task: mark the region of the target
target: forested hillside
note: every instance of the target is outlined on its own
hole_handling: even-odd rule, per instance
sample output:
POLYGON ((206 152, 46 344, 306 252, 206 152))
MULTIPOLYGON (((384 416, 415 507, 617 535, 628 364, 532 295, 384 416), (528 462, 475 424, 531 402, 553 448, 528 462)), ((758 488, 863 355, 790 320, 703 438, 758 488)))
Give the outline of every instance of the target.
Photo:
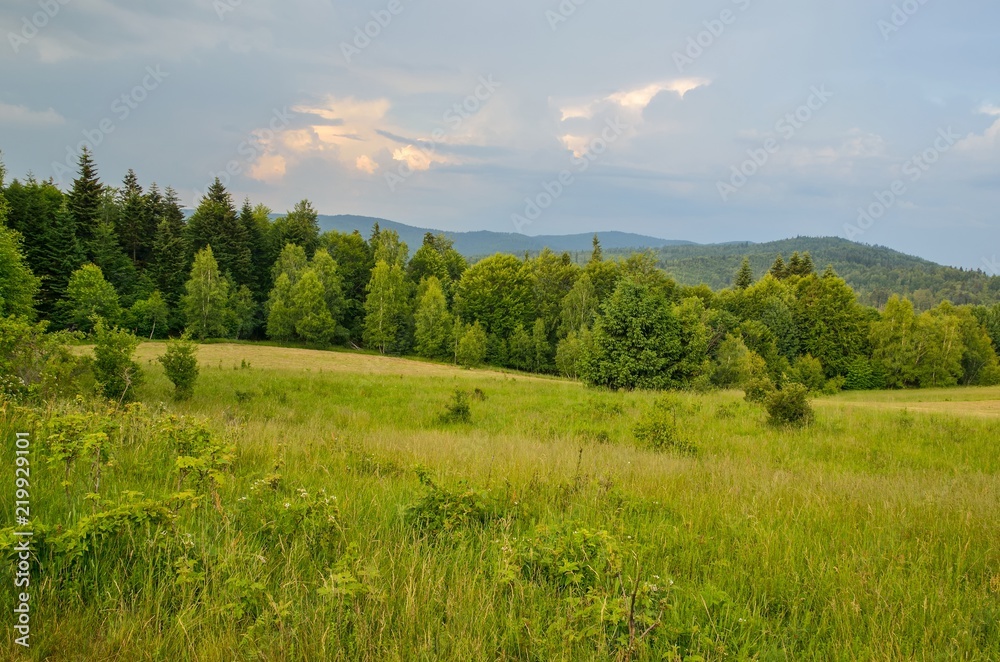
MULTIPOLYGON (((68 193, 30 177, 2 185, 0 217, 0 316, 42 320, 49 327, 88 334, 117 326, 149 339, 183 334, 197 338, 266 339, 324 347, 337 344, 392 354, 413 354, 468 366, 490 365, 542 373, 557 373, 614 389, 742 388, 760 399, 792 382, 814 391, 994 384, 1000 381, 995 345, 1000 341, 1000 304, 989 307, 920 300, 921 306, 893 293, 947 285, 931 264, 893 252, 832 240, 792 240, 775 244, 664 248, 658 253, 607 254, 596 235, 586 256, 545 249, 533 255, 497 253, 470 264, 448 237, 427 232, 414 252, 396 231, 374 225, 367 237, 358 232, 321 231, 317 212, 306 199, 282 216, 246 199, 239 205, 217 179, 189 217, 170 188, 143 187, 132 170, 116 188, 102 182, 89 152, 80 156, 78 175, 68 193), (876 307, 866 306, 843 276, 878 284, 876 307), (783 257, 776 254, 801 245, 816 249, 783 257), (697 250, 710 252, 698 259, 683 256, 697 250)), ((986 282, 981 275, 969 274, 968 288, 986 282)))

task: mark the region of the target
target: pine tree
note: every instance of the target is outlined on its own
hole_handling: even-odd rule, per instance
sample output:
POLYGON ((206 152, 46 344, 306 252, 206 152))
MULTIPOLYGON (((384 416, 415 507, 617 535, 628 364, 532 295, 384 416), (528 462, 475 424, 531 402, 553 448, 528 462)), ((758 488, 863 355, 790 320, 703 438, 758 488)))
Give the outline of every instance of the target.
POLYGON ((295 205, 294 209, 275 221, 274 228, 282 244, 292 243, 303 247, 308 257, 312 257, 319 245, 319 235, 318 214, 309 200, 303 200, 295 205))
POLYGON ((592 242, 593 248, 592 253, 590 258, 590 262, 595 263, 599 263, 603 261, 603 251, 598 235, 594 234, 592 242))
POLYGON ((167 187, 165 196, 159 203, 155 216, 158 224, 153 238, 151 276, 156 287, 160 291, 171 308, 176 308, 183 294, 193 257, 186 232, 186 225, 176 192, 167 187))
POLYGON ((122 187, 118 193, 119 214, 116 220, 116 229, 120 243, 136 269, 144 268, 151 258, 153 238, 150 218, 154 210, 150 209, 149 200, 144 194, 134 171, 130 169, 124 178, 122 187))
POLYGON ((187 226, 188 236, 193 250, 198 251, 211 246, 222 273, 229 275, 235 285, 250 284, 252 271, 251 253, 246 232, 233 205, 231 196, 217 177, 190 218, 187 226))
POLYGON ((182 300, 182 305, 187 322, 187 331, 199 339, 227 336, 229 332, 231 312, 229 307, 231 287, 229 282, 221 273, 211 245, 196 254, 191 272, 191 276, 186 285, 186 293, 182 300))
POLYGON ((745 290, 752 286, 754 281, 753 272, 749 258, 744 258, 739 271, 736 276, 734 282, 734 287, 739 290, 745 290))
POLYGON ((784 280, 788 275, 788 270, 781 254, 779 254, 776 258, 769 272, 776 280, 784 280))
POLYGON ((93 256, 89 249, 91 242, 96 236, 104 193, 104 187, 99 178, 96 166, 93 161, 91 152, 85 147, 81 153, 78 162, 78 175, 69 194, 69 209, 72 220, 77 233, 77 238, 80 244, 87 252, 87 258, 92 260, 93 256))

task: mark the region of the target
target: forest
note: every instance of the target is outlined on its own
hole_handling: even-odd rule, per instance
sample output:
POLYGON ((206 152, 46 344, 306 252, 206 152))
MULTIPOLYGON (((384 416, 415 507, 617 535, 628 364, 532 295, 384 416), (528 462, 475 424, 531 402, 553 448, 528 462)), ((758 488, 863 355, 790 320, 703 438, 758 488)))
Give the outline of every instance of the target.
POLYGON ((595 235, 592 253, 584 260, 546 250, 524 258, 500 253, 469 263, 445 236, 428 233, 413 254, 396 232, 373 227, 370 236, 320 231, 317 212, 307 199, 276 219, 269 208, 244 200, 238 208, 227 189, 217 180, 188 217, 173 188, 143 187, 131 169, 118 187, 103 183, 91 154, 84 151, 69 192, 30 176, 8 182, 0 168, 0 315, 35 321, 47 330, 89 334, 103 324, 149 338, 268 340, 320 348, 336 345, 451 362, 467 367, 492 366, 579 378, 588 384, 616 389, 742 388, 766 393, 795 382, 815 392, 999 384, 1000 305, 956 305, 946 300, 932 307, 918 306, 898 292, 884 291, 878 308, 866 305, 832 266, 816 265, 809 252, 775 257, 763 277, 747 255, 724 289, 677 284, 660 266, 659 257, 651 251, 606 255, 595 235))

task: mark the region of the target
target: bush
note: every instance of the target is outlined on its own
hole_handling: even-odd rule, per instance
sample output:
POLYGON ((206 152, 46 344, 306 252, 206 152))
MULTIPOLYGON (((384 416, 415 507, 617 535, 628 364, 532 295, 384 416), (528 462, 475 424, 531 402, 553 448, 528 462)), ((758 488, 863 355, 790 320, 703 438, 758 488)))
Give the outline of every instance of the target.
POLYGON ((136 388, 143 383, 143 374, 139 365, 131 359, 140 341, 131 333, 118 328, 108 329, 104 321, 99 318, 95 327, 96 343, 94 354, 93 372, 101 395, 110 400, 115 400, 121 403, 134 401, 136 388))
POLYGON ((806 387, 800 384, 788 384, 784 390, 775 391, 767 398, 766 405, 769 416, 769 423, 778 426, 782 425, 801 426, 809 424, 814 419, 814 413, 808 399, 809 391, 806 387))
POLYGON ((0 399, 19 401, 41 398, 47 400, 59 397, 69 397, 82 391, 81 379, 88 371, 90 358, 74 356, 65 345, 75 337, 68 332, 46 333, 47 323, 43 322, 35 324, 22 318, 0 318, 0 399))
POLYGON ((179 401, 191 398, 199 374, 199 370, 196 356, 197 346, 186 337, 180 340, 167 342, 166 353, 157 359, 163 365, 166 375, 175 387, 174 398, 179 401))
POLYGON ((879 368, 866 358, 857 358, 849 365, 843 390, 856 391, 877 390, 885 388, 886 381, 884 376, 879 368))
POLYGON ((797 383, 805 386, 811 391, 818 392, 824 390, 826 383, 826 379, 824 370, 821 361, 808 354, 796 359, 788 376, 788 380, 793 383, 797 383))
POLYGON ((460 389, 455 390, 452 401, 447 405, 445 411, 440 417, 441 422, 448 424, 457 423, 471 423, 471 406, 469 400, 469 395, 464 391, 460 389))
POLYGON ((676 415, 676 405, 668 400, 662 400, 653 405, 652 409, 644 414, 633 429, 633 434, 638 441, 649 449, 660 452, 673 450, 689 454, 697 453, 697 449, 693 444, 680 439, 677 432, 676 415))
POLYGON ((747 402, 758 403, 765 403, 771 395, 776 392, 775 386, 769 378, 764 377, 761 377, 748 381, 744 386, 745 398, 747 402))

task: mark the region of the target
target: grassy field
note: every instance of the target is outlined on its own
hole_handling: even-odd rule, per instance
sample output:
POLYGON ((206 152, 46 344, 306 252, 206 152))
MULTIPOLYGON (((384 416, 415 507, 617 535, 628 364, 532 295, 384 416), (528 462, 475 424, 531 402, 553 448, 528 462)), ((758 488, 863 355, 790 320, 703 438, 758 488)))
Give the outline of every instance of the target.
MULTIPOLYGON (((1000 660, 1000 388, 836 396, 816 402, 817 421, 806 429, 776 429, 739 393, 687 394, 607 393, 570 382, 365 355, 240 345, 204 345, 199 351, 202 373, 193 401, 172 404, 170 386, 153 360, 164 346, 148 342, 137 353, 148 375, 140 394, 145 408, 116 416, 97 491, 93 462, 48 462, 46 435, 66 408, 37 416, 11 407, 1 411, 0 428, 8 441, 21 429, 35 432, 31 504, 42 535, 33 599, 31 658, 61 660, 718 660, 1000 660), (236 449, 203 454, 221 467, 219 476, 196 482, 197 465, 179 472, 168 414, 206 418, 217 442, 236 449), (697 452, 657 452, 636 441, 632 428, 656 405, 670 407, 679 437, 697 452), (440 419, 457 388, 470 394, 471 422, 445 422, 440 419)), ((14 494, 13 470, 2 472, 0 495, 14 494)), ((15 604, 11 580, 0 582, 0 601, 15 604)), ((13 521, 12 497, 4 497, 3 518, 13 521)), ((19 655, 5 634, 4 656, 19 655)))

